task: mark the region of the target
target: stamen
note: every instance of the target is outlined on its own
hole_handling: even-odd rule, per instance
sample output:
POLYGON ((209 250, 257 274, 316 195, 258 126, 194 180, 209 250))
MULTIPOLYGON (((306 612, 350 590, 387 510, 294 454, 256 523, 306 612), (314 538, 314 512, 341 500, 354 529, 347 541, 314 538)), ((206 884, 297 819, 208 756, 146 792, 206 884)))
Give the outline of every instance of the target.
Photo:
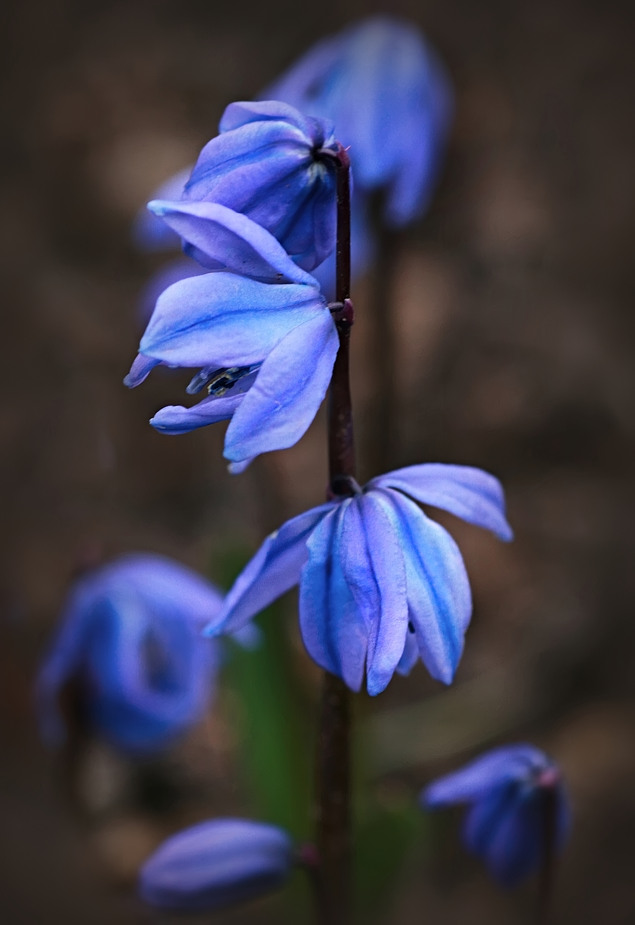
POLYGON ((194 376, 186 388, 186 392, 192 395, 196 394, 206 387, 209 395, 222 396, 238 382, 247 376, 258 370, 261 364, 253 364, 248 366, 221 368, 209 366, 202 369, 194 376))

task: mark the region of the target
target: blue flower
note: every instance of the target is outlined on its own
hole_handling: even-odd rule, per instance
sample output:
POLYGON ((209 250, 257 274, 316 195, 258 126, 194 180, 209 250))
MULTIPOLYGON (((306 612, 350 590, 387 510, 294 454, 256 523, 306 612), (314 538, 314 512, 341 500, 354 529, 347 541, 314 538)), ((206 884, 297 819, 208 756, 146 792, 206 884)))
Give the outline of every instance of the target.
POLYGON ((160 431, 176 434, 231 418, 225 441, 225 455, 239 471, 257 454, 294 445, 309 427, 327 391, 339 342, 336 327, 316 280, 297 266, 271 234, 246 217, 216 203, 154 203, 152 208, 187 241, 199 261, 209 266, 224 269, 174 283, 160 296, 140 344, 140 352, 124 382, 131 387, 140 384, 157 364, 200 369, 186 390, 193 395, 205 388, 209 394, 193 407, 169 406, 158 412, 150 422, 160 431))
POLYGON ((73 586, 61 616, 61 624, 37 679, 37 701, 43 736, 54 745, 64 740, 66 731, 59 704, 65 686, 74 681, 79 693, 85 721, 113 744, 125 750, 141 752, 160 748, 202 718, 213 693, 219 648, 201 636, 201 626, 215 616, 221 606, 221 596, 214 586, 186 567, 158 555, 136 554, 123 557, 82 576, 73 586))
POLYGON ((541 751, 530 745, 523 744, 497 748, 484 754, 461 769, 433 782, 420 794, 423 808, 434 808, 467 803, 469 808, 464 824, 463 837, 468 850, 483 859, 493 876, 504 886, 513 886, 536 870, 549 851, 549 840, 556 851, 562 849, 570 828, 570 810, 568 800, 558 767, 541 751))
POLYGON ((348 146, 357 188, 365 191, 386 190, 385 217, 388 225, 402 226, 423 213, 434 187, 451 119, 452 96, 445 70, 435 53, 415 28, 406 22, 386 17, 373 17, 317 44, 268 89, 263 96, 284 100, 306 113, 331 120, 341 144, 348 146))
POLYGON ((292 872, 294 861, 293 844, 289 835, 278 827, 248 820, 230 818, 207 821, 184 830, 164 842, 141 869, 139 884, 141 897, 150 904, 168 909, 184 911, 210 911, 259 897, 282 886, 292 872))
POLYGON ((502 489, 495 477, 475 468, 430 463, 397 470, 372 480, 363 491, 355 486, 353 494, 311 510, 287 522, 267 540, 236 581, 221 610, 206 630, 211 634, 232 631, 246 625, 253 616, 298 582, 300 586, 300 628, 308 653, 321 667, 341 677, 352 690, 359 690, 366 670, 368 692, 374 696, 386 687, 396 669, 406 673, 419 655, 433 677, 450 684, 462 651, 464 634, 471 616, 471 593, 460 551, 448 533, 423 513, 413 499, 448 511, 509 541, 512 534, 505 519, 502 489))
POLYGON ((335 151, 336 145, 331 126, 323 120, 306 117, 285 102, 232 102, 225 111, 219 125, 220 133, 204 147, 183 192, 183 199, 192 202, 215 202, 247 216, 273 234, 297 264, 309 270, 321 263, 335 247, 336 217, 335 164, 332 156, 323 154, 326 148, 335 151))

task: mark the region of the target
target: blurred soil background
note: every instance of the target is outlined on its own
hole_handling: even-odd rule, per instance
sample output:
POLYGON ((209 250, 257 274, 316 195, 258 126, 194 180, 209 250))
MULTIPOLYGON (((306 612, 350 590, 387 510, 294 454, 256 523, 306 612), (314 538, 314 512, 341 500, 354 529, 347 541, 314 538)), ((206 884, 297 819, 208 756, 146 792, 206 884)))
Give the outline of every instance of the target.
MULTIPOLYGON (((634 183, 633 7, 625 2, 394 0, 389 12, 410 18, 425 31, 448 65, 456 90, 456 117, 446 168, 431 210, 404 244, 392 300, 398 331, 397 390, 389 464, 393 467, 428 460, 479 465, 497 474, 505 485, 516 541, 508 547, 450 517, 440 517, 460 543, 472 581, 476 611, 455 685, 443 690, 419 667, 374 701, 360 697, 358 774, 363 788, 388 815, 409 814, 410 845, 391 897, 382 901, 381 924, 505 925, 532 921, 535 884, 503 895, 459 846, 457 818, 426 820, 410 807, 420 786, 492 743, 529 739, 554 754, 569 780, 575 815, 573 836, 560 871, 554 923, 626 925, 635 921, 635 635, 632 556, 634 183)), ((230 478, 221 459, 223 425, 178 438, 159 436, 145 422, 159 406, 180 401, 181 377, 160 371, 134 393, 121 386, 141 331, 140 292, 163 258, 134 250, 130 222, 159 182, 193 160, 231 100, 252 98, 315 40, 381 8, 350 0, 336 4, 179 2, 11 0, 2 12, 4 90, 0 228, 5 332, 1 416, 4 539, 0 663, 2 746, 0 806, 0 919, 4 925, 120 925, 164 921, 134 899, 134 871, 161 838, 188 822, 216 814, 252 813, 263 773, 245 747, 245 712, 274 675, 251 681, 230 666, 209 721, 159 761, 132 768, 99 745, 83 756, 69 799, 68 770, 37 742, 31 682, 76 565, 131 550, 165 552, 225 583, 271 528, 321 499, 326 478, 321 416, 297 448, 259 460, 241 478, 230 478)), ((292 638, 287 655, 296 693, 278 697, 278 720, 304 705, 302 750, 311 749, 316 676, 296 637, 292 612, 274 627, 292 638)), ((364 304, 372 284, 362 279, 356 288, 355 389, 360 454, 372 442, 374 371, 364 352, 364 304)), ((239 923, 306 920, 306 896, 295 911, 276 899, 208 920, 239 923)), ((390 845, 379 838, 377 868, 389 866, 390 845)), ((310 833, 309 820, 295 819, 297 831, 310 833)))

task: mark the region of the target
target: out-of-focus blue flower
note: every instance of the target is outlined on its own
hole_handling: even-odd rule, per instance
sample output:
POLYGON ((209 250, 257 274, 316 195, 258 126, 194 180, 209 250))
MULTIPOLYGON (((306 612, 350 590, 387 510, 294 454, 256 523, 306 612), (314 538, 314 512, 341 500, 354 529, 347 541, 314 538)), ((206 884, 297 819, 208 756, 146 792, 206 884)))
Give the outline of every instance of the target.
POLYGON ((37 701, 42 733, 51 744, 60 744, 66 733, 59 701, 66 685, 73 681, 78 691, 84 720, 113 744, 125 750, 141 752, 159 748, 202 718, 213 694, 219 647, 202 637, 201 627, 218 613, 222 598, 213 585, 187 568, 162 556, 132 553, 84 575, 73 586, 62 613, 60 626, 37 679, 37 701))
POLYGON ((385 217, 390 226, 402 226, 423 213, 434 187, 446 141, 452 113, 452 96, 445 70, 436 54, 414 26, 403 21, 386 17, 373 17, 317 44, 262 94, 268 98, 284 100, 305 113, 331 120, 340 143, 348 147, 357 188, 365 191, 386 190, 385 217))
POLYGON ((368 692, 373 695, 385 689, 395 670, 407 673, 419 655, 433 677, 450 684, 462 652, 464 635, 471 616, 471 593, 460 551, 447 531, 426 516, 412 499, 444 509, 509 541, 512 533, 505 519, 502 488, 496 478, 476 468, 431 463, 397 470, 372 480, 363 491, 355 486, 355 493, 311 510, 287 522, 267 540, 236 581, 217 616, 206 629, 211 634, 235 631, 297 582, 300 586, 300 626, 307 652, 323 668, 341 677, 352 690, 359 690, 366 670, 368 692))
POLYGON ((237 472, 259 453, 294 445, 310 425, 326 393, 338 347, 337 330, 316 280, 294 263, 274 237, 250 219, 214 202, 172 203, 152 203, 153 208, 187 242, 196 258, 205 265, 225 270, 179 281, 168 288, 160 297, 140 344, 140 351, 124 383, 133 388, 159 363, 174 367, 201 368, 186 390, 192 395, 206 388, 208 395, 193 407, 169 406, 159 411, 150 422, 160 431, 177 435, 231 417, 225 440, 225 454, 237 472))
MULTIPOLYGON (((163 222, 156 215, 144 208, 138 214, 133 224, 132 233, 134 242, 140 249, 151 251, 177 248, 181 243, 176 233, 163 222)), ((182 197, 185 185, 191 174, 192 167, 190 166, 179 171, 164 182, 154 191, 153 200, 177 200, 182 197)))
POLYGON ((177 834, 163 843, 142 868, 139 881, 141 897, 150 904, 168 909, 186 911, 209 911, 257 898, 282 886, 292 871, 294 860, 292 839, 285 831, 277 827, 249 820, 219 818, 196 825, 177 834))
POLYGON ((304 116, 288 104, 276 101, 231 103, 225 111, 219 125, 220 133, 204 147, 183 192, 183 199, 192 202, 215 202, 245 215, 270 232, 298 265, 309 270, 321 263, 335 247, 336 215, 335 163, 331 155, 324 155, 325 149, 337 150, 331 126, 323 120, 304 116))
POLYGON ((493 876, 504 886, 513 886, 536 870, 550 849, 561 850, 570 829, 570 808, 562 779, 557 765, 541 751, 531 745, 521 744, 498 748, 486 753, 459 770, 433 782, 420 794, 423 808, 435 808, 458 804, 469 804, 463 831, 464 842, 469 851, 482 858, 493 876))

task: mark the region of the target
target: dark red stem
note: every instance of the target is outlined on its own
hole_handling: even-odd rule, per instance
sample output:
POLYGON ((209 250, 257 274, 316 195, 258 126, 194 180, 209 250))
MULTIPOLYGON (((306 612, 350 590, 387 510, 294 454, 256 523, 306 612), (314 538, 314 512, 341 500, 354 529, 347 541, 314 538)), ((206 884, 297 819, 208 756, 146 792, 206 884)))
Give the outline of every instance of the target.
MULTIPOLYGON (((325 671, 323 682, 317 760, 316 822, 319 859, 318 898, 318 919, 321 925, 351 925, 351 822, 350 797, 350 692, 341 679, 325 671)), ((329 396, 328 423, 329 497, 350 493, 350 480, 355 478, 355 459, 349 373, 349 344, 353 313, 350 297, 350 167, 347 153, 340 145, 336 155, 337 200, 336 303, 331 307, 339 338, 339 348, 334 367, 329 396)))

